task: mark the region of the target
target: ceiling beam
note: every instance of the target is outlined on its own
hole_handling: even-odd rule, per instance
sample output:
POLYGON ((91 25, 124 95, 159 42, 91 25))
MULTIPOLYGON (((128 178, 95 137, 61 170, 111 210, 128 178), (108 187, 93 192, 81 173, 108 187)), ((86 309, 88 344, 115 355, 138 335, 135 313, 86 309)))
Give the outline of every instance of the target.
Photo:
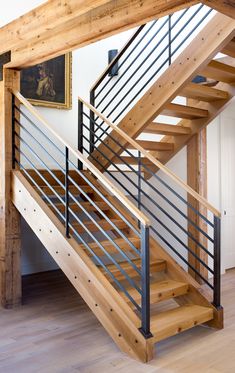
MULTIPOLYGON (((54 22, 52 17, 50 28, 46 28, 31 39, 26 41, 22 38, 21 42, 18 42, 17 47, 12 50, 12 59, 8 67, 13 67, 20 68, 30 66, 40 62, 97 41, 109 36, 113 35, 142 24, 157 18, 195 4, 199 2, 198 0, 114 0, 92 9, 82 15, 74 16, 72 13, 70 19, 53 27, 54 22)), ((37 19, 37 8, 34 15, 37 19)), ((70 0, 66 1, 70 5, 70 0)))
POLYGON ((235 0, 203 0, 202 2, 212 8, 213 8, 219 12, 224 14, 234 19, 235 19, 235 0))
POLYGON ((20 43, 28 41, 42 34, 42 33, 51 31, 56 27, 85 13, 97 7, 110 2, 110 0, 50 0, 8 24, 0 29, 0 54, 17 47, 20 43))

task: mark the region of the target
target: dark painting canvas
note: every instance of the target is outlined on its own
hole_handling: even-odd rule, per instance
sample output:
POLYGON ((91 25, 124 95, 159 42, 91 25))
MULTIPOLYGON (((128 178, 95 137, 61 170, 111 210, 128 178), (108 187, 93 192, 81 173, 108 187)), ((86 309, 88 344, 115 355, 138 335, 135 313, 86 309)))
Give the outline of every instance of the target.
POLYGON ((39 64, 29 68, 23 69, 21 73, 21 92, 23 96, 30 100, 32 104, 49 107, 63 108, 67 109, 71 108, 71 70, 72 68, 71 63, 72 55, 69 53, 39 64))

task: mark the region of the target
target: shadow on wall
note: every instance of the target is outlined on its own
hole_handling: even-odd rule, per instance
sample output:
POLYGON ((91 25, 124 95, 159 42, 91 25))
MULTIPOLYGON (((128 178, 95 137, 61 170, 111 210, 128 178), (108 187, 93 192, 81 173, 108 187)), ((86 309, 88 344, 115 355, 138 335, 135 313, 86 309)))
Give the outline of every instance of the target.
POLYGON ((22 233, 22 256, 21 263, 22 275, 30 274, 34 273, 47 271, 54 270, 59 268, 56 263, 44 247, 23 218, 22 219, 21 225, 22 233))

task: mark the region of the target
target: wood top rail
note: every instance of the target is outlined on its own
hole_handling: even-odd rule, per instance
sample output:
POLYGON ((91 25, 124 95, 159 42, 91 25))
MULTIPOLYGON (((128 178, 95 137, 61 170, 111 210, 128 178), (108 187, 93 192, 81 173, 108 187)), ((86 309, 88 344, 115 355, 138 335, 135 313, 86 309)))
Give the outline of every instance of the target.
POLYGON ((123 194, 125 193, 120 192, 118 188, 112 184, 110 180, 93 165, 86 157, 67 142, 55 131, 51 127, 47 122, 40 114, 37 109, 35 109, 17 90, 12 90, 11 93, 13 93, 15 96, 29 111, 35 117, 46 127, 49 132, 59 140, 64 146, 68 148, 70 152, 86 166, 109 191, 111 193, 136 217, 140 222, 146 226, 150 226, 150 220, 123 194))
POLYGON ((120 135, 130 144, 137 150, 141 152, 142 155, 149 160, 156 166, 161 170, 175 182, 179 185, 188 193, 192 196, 200 203, 217 217, 221 218, 221 213, 208 202, 205 198, 201 196, 193 189, 188 185, 180 178, 158 160, 149 152, 139 145, 135 140, 130 137, 122 130, 111 122, 98 111, 91 105, 84 100, 78 96, 78 100, 79 100, 98 116, 106 123, 115 131, 120 135))

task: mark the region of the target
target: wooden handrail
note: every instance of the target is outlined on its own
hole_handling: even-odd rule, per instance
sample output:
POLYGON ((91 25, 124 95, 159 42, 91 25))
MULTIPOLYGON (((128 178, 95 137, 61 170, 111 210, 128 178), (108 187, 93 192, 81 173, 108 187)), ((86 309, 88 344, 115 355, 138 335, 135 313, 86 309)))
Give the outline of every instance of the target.
POLYGON ((120 58, 125 52, 135 39, 142 30, 144 28, 145 24, 144 24, 137 29, 131 37, 122 48, 115 57, 110 63, 107 67, 101 74, 99 77, 92 86, 90 90, 90 92, 95 90, 103 80, 112 68, 117 62, 120 58))
POLYGON ((11 90, 11 93, 15 95, 19 102, 25 106, 31 114, 39 120, 47 129, 54 136, 66 147, 67 147, 72 154, 87 167, 108 190, 112 194, 137 218, 140 222, 146 226, 150 226, 150 222, 149 218, 144 215, 123 193, 119 191, 119 190, 116 186, 112 184, 110 180, 93 165, 84 155, 67 142, 54 130, 51 127, 47 122, 35 108, 30 104, 28 100, 23 97, 19 92, 15 90, 11 90))
POLYGON ((90 104, 83 99, 79 97, 77 98, 92 111, 122 137, 145 157, 161 170, 175 182, 183 188, 186 192, 192 196, 206 208, 210 211, 217 217, 221 217, 221 213, 208 202, 205 198, 201 196, 192 188, 188 185, 180 178, 176 175, 168 168, 164 165, 151 154, 142 147, 133 139, 117 126, 112 123, 95 108, 90 104))

